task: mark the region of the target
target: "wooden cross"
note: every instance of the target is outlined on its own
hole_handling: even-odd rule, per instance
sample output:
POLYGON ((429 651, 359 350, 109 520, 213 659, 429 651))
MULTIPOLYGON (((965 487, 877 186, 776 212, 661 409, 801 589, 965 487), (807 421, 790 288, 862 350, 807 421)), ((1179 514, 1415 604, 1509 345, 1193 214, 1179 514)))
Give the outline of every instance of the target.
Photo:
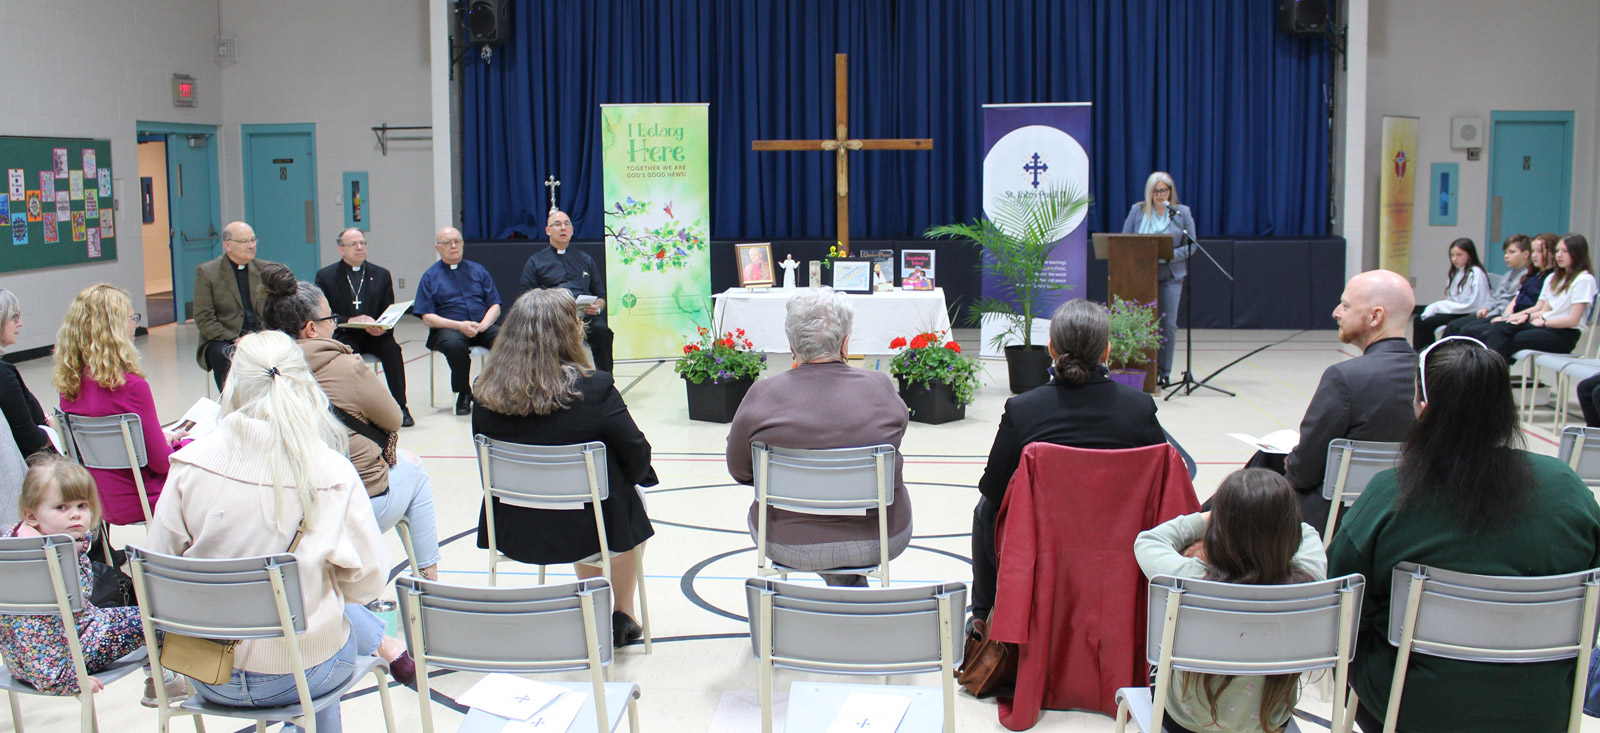
POLYGON ((843 255, 849 256, 849 243, 848 152, 855 150, 932 150, 933 139, 850 139, 848 133, 848 100, 847 55, 835 54, 835 138, 822 140, 757 140, 752 142, 752 151, 833 151, 836 155, 837 240, 843 255))

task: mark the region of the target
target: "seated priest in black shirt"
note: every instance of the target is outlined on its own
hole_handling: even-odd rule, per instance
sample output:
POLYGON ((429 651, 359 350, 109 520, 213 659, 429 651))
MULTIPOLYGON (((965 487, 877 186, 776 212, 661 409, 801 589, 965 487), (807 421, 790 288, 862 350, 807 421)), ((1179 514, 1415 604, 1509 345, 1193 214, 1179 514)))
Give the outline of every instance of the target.
MULTIPOLYGON (((346 228, 337 238, 340 261, 320 269, 316 274, 315 283, 324 293, 338 324, 372 323, 396 302, 389 271, 367 261, 368 247, 364 233, 358 228, 346 228)), ((402 427, 412 427, 414 422, 407 406, 403 355, 391 329, 369 326, 363 329, 340 327, 335 330, 334 337, 358 354, 372 354, 380 359, 391 395, 402 410, 402 427)))
POLYGON ((457 393, 455 415, 471 414, 470 346, 491 348, 498 333, 497 321, 501 311, 501 300, 493 280, 486 267, 465 259, 461 232, 453 227, 445 227, 437 232, 435 248, 441 259, 425 271, 419 281, 412 310, 430 329, 426 348, 441 352, 449 366, 452 391, 457 393))
POLYGON ((552 246, 536 253, 528 259, 520 279, 522 292, 533 289, 566 288, 575 296, 594 295, 596 300, 580 309, 587 327, 586 339, 593 354, 596 369, 609 372, 613 369, 612 347, 614 336, 607 323, 604 277, 600 277, 594 260, 586 253, 570 248, 573 226, 569 216, 558 209, 551 209, 545 230, 552 246))
POLYGON ((194 290, 194 319, 201 338, 197 358, 201 368, 211 371, 219 392, 225 384, 236 342, 242 335, 262 330, 254 306, 264 301, 265 291, 260 279, 260 267, 271 263, 256 258, 258 238, 249 224, 235 221, 225 226, 222 232, 224 255, 197 266, 194 290))

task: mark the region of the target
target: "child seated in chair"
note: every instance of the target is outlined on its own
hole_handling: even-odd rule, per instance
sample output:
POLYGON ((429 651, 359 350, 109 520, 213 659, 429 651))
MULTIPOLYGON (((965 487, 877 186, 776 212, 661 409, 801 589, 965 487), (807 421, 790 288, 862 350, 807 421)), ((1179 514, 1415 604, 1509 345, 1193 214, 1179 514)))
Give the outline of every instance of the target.
MULTIPOLYGON (((93 575, 88 554, 94 528, 98 526, 100 509, 96 485, 86 469, 57 455, 40 455, 33 460, 24 480, 19 505, 22 521, 0 534, 5 537, 37 537, 62 533, 74 538, 83 609, 74 615, 87 671, 91 674, 102 671, 121 658, 145 645, 138 607, 97 608, 90 601, 93 575)), ((0 615, 0 651, 12 676, 43 691, 64 696, 80 693, 70 649, 59 617, 52 615, 0 615)), ((168 696, 179 700, 187 696, 182 680, 168 682, 168 696)), ((154 690, 148 677, 143 704, 155 706, 154 690)), ((88 677, 92 693, 105 687, 96 677, 88 677)))
MULTIPOLYGON (((1213 498, 1212 511, 1178 517, 1139 534, 1133 551, 1146 577, 1164 575, 1244 584, 1267 585, 1310 582, 1327 578, 1327 559, 1317 531, 1301 521, 1297 496, 1285 477, 1272 471, 1257 468, 1238 470, 1224 479, 1213 498)), ((1189 731, 1219 731, 1280 733, 1288 723, 1297 700, 1299 675, 1249 676, 1208 675, 1179 673, 1169 688, 1163 730, 1174 733, 1189 731)))

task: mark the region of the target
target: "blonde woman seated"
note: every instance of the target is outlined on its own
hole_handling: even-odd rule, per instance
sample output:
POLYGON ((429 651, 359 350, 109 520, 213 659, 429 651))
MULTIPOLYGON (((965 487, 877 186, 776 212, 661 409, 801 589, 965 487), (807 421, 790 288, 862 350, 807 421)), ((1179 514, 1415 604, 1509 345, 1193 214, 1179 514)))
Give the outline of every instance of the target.
MULTIPOLYGON (((285 334, 267 331, 240 338, 221 400, 224 415, 218 427, 172 455, 165 495, 152 520, 146 546, 156 552, 193 558, 238 558, 286 553, 299 529, 304 528, 293 554, 298 560, 307 631, 295 638, 313 698, 333 691, 350 678, 357 655, 381 654, 401 681, 414 673, 408 659, 402 659, 400 642, 382 637, 384 623, 361 605, 376 599, 385 584, 388 558, 360 475, 346 457, 346 430, 336 420, 299 347, 285 334)), ((195 682, 197 692, 209 701, 237 707, 271 707, 298 702, 285 639, 245 640, 236 647, 232 677, 220 686, 195 682)), ((338 704, 316 714, 317 730, 327 732, 341 730, 338 704)))
MULTIPOLYGON (((653 530, 640 492, 629 487, 657 485, 649 442, 636 425, 609 372, 592 369, 584 352, 584 328, 575 299, 568 289, 530 289, 512 304, 473 390, 472 431, 493 439, 527 445, 565 445, 596 441, 606 444, 610 494, 601 503, 613 568, 611 581, 614 589, 613 643, 621 647, 643 637, 635 606, 637 560, 653 530)), ((518 562, 543 565, 573 563, 579 578, 601 576, 599 537, 591 511, 550 510, 506 505, 494 503, 497 549, 518 562)), ((487 523, 480 509, 478 547, 488 548, 487 523)))

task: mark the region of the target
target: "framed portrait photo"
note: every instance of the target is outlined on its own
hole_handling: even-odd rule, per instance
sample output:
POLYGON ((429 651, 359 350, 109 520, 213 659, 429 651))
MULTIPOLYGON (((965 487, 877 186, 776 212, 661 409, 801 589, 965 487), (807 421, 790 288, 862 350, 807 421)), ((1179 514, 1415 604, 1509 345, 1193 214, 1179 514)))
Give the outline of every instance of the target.
POLYGON ((875 260, 862 258, 840 258, 832 260, 832 286, 835 291, 856 294, 869 294, 873 291, 872 270, 875 260))
POLYGON ((740 286, 745 288, 758 287, 771 287, 775 283, 773 262, 770 243, 750 243, 748 244, 735 244, 740 286))

